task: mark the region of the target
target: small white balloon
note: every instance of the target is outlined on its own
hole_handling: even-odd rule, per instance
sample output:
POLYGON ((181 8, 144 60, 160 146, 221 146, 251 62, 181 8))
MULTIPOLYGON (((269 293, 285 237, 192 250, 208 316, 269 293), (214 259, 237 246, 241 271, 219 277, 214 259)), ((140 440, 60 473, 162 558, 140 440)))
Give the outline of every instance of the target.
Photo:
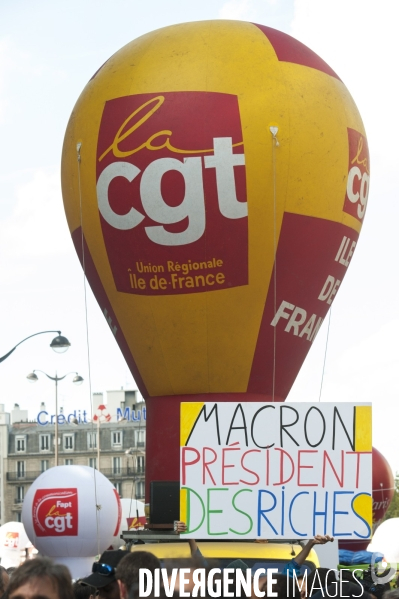
POLYGON ((6 551, 18 553, 31 545, 22 522, 8 522, 0 527, 0 557, 6 551))
POLYGON ((11 567, 17 567, 23 563, 25 557, 20 553, 10 550, 6 550, 1 553, 1 566, 7 569, 11 567))
POLYGON ((124 540, 119 537, 123 531, 132 530, 143 529, 146 520, 145 517, 145 507, 144 503, 136 499, 130 498, 121 498, 122 513, 121 524, 119 529, 113 540, 112 545, 113 549, 117 549, 125 544, 124 540))
MULTIPOLYGON (((42 555, 55 558, 62 564, 62 558, 91 558, 107 549, 120 527, 121 517, 121 506, 119 496, 115 488, 107 478, 95 469, 85 466, 57 466, 42 473, 34 482, 28 491, 23 504, 22 519, 29 539, 42 555)), ((76 560, 72 559, 64 562, 69 565, 76 560)), ((71 569, 72 577, 76 573, 71 569)))

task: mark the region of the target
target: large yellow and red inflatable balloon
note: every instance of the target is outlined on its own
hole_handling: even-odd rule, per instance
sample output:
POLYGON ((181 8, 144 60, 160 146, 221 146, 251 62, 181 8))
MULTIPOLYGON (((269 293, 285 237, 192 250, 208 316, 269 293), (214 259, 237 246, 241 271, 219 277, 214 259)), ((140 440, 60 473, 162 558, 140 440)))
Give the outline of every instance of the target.
POLYGON ((369 153, 363 123, 350 94, 338 75, 306 46, 279 31, 251 23, 221 20, 174 25, 148 34, 128 44, 108 60, 90 80, 76 104, 66 131, 62 164, 62 183, 66 214, 76 249, 84 263, 87 277, 148 406, 147 480, 178 480, 178 434, 180 401, 198 400, 284 401, 343 279, 354 252, 365 213, 369 186, 369 153))

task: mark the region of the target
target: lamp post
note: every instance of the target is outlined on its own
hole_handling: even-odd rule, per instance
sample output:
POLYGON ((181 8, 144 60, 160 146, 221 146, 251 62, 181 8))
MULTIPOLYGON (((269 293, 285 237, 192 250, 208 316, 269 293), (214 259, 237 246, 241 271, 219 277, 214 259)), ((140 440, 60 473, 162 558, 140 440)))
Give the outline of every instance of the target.
MULTIPOLYGON (((133 456, 134 456, 136 452, 134 448, 130 447, 129 449, 125 450, 125 455, 128 456, 132 456, 132 473, 134 473, 134 463, 133 456)), ((128 462, 128 457, 127 459, 127 464, 128 462)), ((128 466, 127 467, 128 469, 128 466)))
POLYGON ((100 418, 98 418, 97 423, 97 469, 100 473, 100 418))
POLYGON ((134 498, 137 499, 136 496, 136 480, 134 464, 134 456, 137 452, 138 451, 131 447, 129 449, 125 450, 125 454, 127 457, 127 472, 129 469, 128 465, 129 461, 129 456, 131 456, 132 458, 132 481, 133 487, 132 498, 134 493, 134 498))
POLYGON ((84 379, 76 372, 70 372, 59 378, 56 372, 55 377, 49 375, 43 371, 39 370, 35 370, 28 374, 27 378, 30 382, 34 382, 38 381, 38 377, 35 372, 40 372, 55 382, 55 465, 58 466, 58 382, 62 380, 70 374, 75 374, 72 382, 77 385, 83 384, 84 379))
POLYGON ((42 331, 29 336, 24 339, 18 343, 8 352, 4 356, 0 357, 0 363, 6 359, 14 352, 17 347, 27 340, 35 336, 48 333, 53 333, 55 332, 59 334, 54 338, 50 344, 51 348, 58 353, 62 353, 66 351, 71 345, 68 339, 61 335, 61 331, 50 330, 48 331, 42 331))

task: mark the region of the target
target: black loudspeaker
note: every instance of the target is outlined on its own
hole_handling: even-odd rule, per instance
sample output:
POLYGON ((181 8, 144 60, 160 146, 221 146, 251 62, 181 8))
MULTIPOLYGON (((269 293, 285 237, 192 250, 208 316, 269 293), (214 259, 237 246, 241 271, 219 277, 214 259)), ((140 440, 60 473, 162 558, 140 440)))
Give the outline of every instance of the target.
POLYGON ((179 509, 180 511, 180 481, 152 481, 150 484, 150 527, 153 525, 170 525, 173 529, 173 522, 180 519, 179 509))

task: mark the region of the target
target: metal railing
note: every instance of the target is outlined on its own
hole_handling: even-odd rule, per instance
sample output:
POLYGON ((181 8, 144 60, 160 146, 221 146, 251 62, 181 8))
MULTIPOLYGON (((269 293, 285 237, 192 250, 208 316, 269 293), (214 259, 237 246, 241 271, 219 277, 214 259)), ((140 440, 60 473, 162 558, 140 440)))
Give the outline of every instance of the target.
POLYGON ((107 477, 112 479, 116 477, 121 478, 119 477, 126 478, 131 478, 139 476, 145 476, 145 468, 136 468, 122 467, 120 468, 110 468, 112 469, 101 468, 101 472, 107 477))
POLYGON ((35 478, 37 478, 41 472, 7 472, 7 480, 11 482, 17 482, 21 481, 23 482, 28 480, 31 481, 35 480, 35 478))
POLYGON ((26 472, 7 472, 6 475, 7 481, 14 482, 34 481, 42 472, 38 471, 30 472, 24 471, 26 472))

